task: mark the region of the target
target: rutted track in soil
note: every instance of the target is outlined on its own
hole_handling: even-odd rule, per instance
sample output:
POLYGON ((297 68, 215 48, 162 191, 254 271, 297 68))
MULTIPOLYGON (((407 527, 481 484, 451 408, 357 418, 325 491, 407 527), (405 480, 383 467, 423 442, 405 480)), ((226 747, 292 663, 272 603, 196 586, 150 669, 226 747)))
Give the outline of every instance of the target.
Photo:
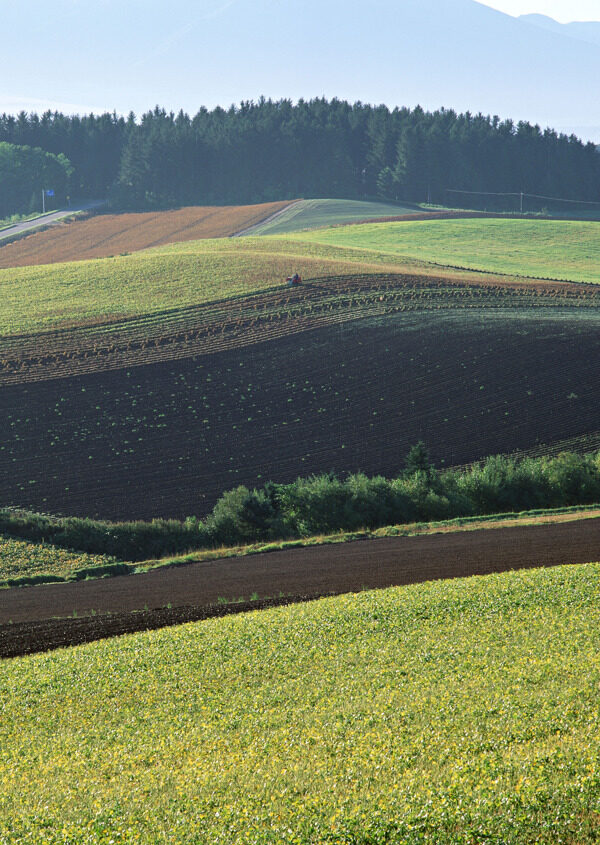
POLYGON ((145 519, 207 514, 223 491, 241 484, 262 486, 269 479, 282 482, 329 470, 394 476, 401 471, 405 453, 420 438, 426 442, 437 465, 465 464, 491 454, 525 450, 571 438, 582 438, 598 430, 600 399, 596 386, 600 362, 599 315, 592 309, 474 309, 424 313, 402 312, 319 328, 304 334, 207 355, 106 372, 2 387, 3 420, 0 435, 0 502, 41 511, 115 519, 145 519))
POLYGON ((0 338, 0 384, 18 384, 112 370, 225 351, 367 317, 383 316, 412 311, 437 311, 451 309, 540 307, 545 309, 559 306, 600 308, 600 287, 544 282, 523 282, 495 280, 489 284, 405 275, 370 274, 316 279, 296 289, 279 288, 251 296, 160 312, 138 318, 118 320, 48 332, 0 338))
POLYGON ((148 629, 326 595, 390 587, 432 580, 471 576, 518 569, 593 562, 600 556, 600 518, 576 522, 486 530, 462 533, 385 539, 306 548, 157 570, 146 574, 95 581, 0 591, 0 657, 10 657, 148 629), (233 599, 244 596, 246 603, 219 606, 218 597, 233 599), (246 601, 253 593, 264 596, 282 595, 282 599, 246 601))

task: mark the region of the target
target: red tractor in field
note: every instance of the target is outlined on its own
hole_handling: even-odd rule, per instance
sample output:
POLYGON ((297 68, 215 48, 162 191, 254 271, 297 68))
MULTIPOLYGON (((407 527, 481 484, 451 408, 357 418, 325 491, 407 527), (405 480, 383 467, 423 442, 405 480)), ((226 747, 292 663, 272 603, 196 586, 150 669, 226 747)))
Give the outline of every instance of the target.
POLYGON ((286 279, 288 286, 296 286, 302 284, 302 279, 297 272, 291 276, 286 279))

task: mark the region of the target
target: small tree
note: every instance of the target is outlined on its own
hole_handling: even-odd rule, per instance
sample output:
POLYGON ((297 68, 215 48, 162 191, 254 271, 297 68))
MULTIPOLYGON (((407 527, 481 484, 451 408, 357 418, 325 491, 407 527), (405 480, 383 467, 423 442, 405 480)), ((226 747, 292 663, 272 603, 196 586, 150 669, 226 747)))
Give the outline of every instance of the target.
POLYGON ((433 472, 433 467, 431 464, 428 451, 423 441, 420 440, 410 449, 405 459, 405 474, 408 476, 418 473, 425 473, 427 477, 431 477, 433 472))

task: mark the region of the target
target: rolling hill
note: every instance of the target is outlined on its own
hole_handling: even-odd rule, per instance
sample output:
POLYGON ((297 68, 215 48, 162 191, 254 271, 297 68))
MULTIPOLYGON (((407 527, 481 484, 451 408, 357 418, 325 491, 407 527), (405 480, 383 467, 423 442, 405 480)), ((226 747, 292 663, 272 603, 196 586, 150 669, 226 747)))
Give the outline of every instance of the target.
POLYGON ((113 258, 0 270, 0 382, 5 413, 0 450, 1 504, 115 520, 207 514, 223 491, 239 484, 251 486, 327 471, 396 475, 411 444, 424 439, 438 467, 467 463, 497 452, 553 450, 565 441, 581 450, 597 442, 598 397, 592 387, 599 364, 598 325, 599 285, 540 281, 534 276, 563 276, 594 282, 598 223, 481 219, 350 225, 284 235, 195 241, 172 244, 113 258), (283 281, 295 269, 305 277, 305 284, 292 290, 283 281), (471 272, 447 266, 459 261, 483 272, 471 272))
POLYGON ((136 634, 52 653, 3 661, 0 665, 0 760, 4 783, 0 798, 0 840, 27 843, 50 841, 55 845, 92 842, 150 845, 162 839, 180 845, 202 841, 244 845, 258 842, 321 845, 371 841, 455 845, 458 833, 464 842, 493 841, 521 845, 594 842, 597 830, 599 720, 598 707, 600 624, 597 596, 597 564, 503 574, 369 592, 136 634))
POLYGON ((418 206, 404 206, 390 203, 335 199, 312 199, 295 202, 276 216, 275 219, 257 224, 242 234, 246 235, 267 235, 294 232, 332 225, 362 222, 381 218, 398 217, 424 213, 418 206))

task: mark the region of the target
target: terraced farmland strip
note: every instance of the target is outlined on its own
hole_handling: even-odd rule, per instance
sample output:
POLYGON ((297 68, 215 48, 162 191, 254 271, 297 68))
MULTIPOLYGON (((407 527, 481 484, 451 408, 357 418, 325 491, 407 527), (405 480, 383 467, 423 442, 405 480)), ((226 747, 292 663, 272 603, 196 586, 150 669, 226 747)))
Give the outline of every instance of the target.
POLYGON ((209 238, 228 237, 243 228, 259 223, 290 204, 285 201, 245 206, 188 207, 170 211, 100 215, 84 220, 73 221, 43 232, 33 234, 14 243, 0 246, 0 268, 56 263, 106 257, 140 250, 164 244, 209 238))
POLYGON ((0 384, 14 384, 143 365, 165 360, 174 360, 238 348, 353 320, 402 312, 481 308, 482 303, 492 311, 500 309, 573 307, 593 310, 600 308, 600 290, 591 286, 550 284, 535 286, 524 283, 479 285, 411 276, 378 274, 358 275, 315 279, 297 289, 277 288, 262 294, 155 313, 128 320, 38 334, 0 338, 0 384))

